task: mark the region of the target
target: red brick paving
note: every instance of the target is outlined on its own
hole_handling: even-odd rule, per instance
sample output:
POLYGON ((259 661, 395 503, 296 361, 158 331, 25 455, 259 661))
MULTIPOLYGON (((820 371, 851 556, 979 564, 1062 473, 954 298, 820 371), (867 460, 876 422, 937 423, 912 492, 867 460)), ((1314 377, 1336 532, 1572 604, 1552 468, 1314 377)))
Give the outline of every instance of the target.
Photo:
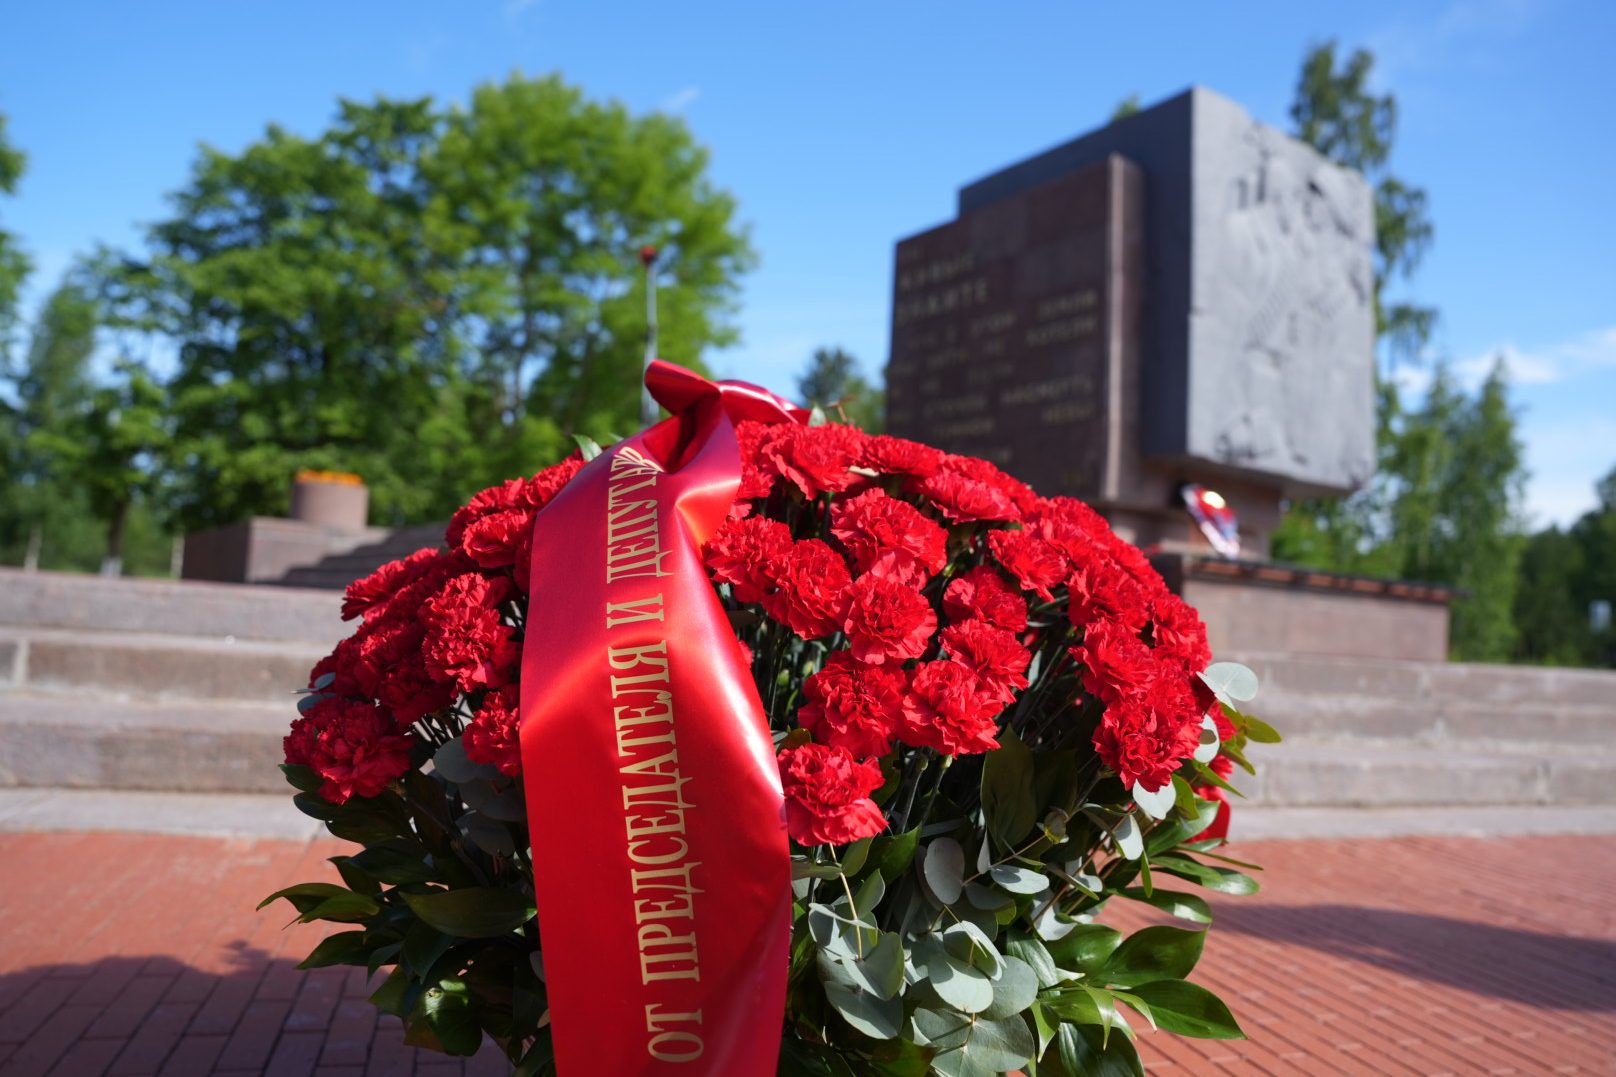
MULTIPOLYGON (((1213 900, 1217 922, 1196 978, 1229 1002, 1251 1039, 1224 1043, 1141 1034, 1141 1051, 1152 1072, 1193 1074, 1616 1074, 1616 836, 1596 837, 1274 842, 1241 844, 1236 855, 1265 864, 1262 894, 1213 900)), ((310 925, 282 931, 288 909, 252 910, 260 897, 289 882, 335 877, 325 861, 341 844, 107 834, 4 834, 0 840, 6 883, 0 890, 0 1075, 323 1075, 351 1077, 502 1074, 507 1068, 492 1047, 472 1060, 451 1060, 403 1047, 396 1020, 376 1018, 360 970, 293 968, 329 927, 310 925)), ((1148 911, 1131 905, 1112 917, 1121 926, 1139 926, 1148 911)))

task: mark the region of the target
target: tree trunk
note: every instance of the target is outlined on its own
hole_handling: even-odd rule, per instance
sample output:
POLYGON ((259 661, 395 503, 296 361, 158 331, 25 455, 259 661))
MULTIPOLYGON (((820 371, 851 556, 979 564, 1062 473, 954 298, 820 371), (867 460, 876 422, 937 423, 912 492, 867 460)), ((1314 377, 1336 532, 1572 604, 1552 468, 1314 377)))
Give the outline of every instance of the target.
POLYGON ((125 529, 129 506, 128 499, 117 502, 108 524, 107 547, 106 555, 102 564, 100 574, 114 577, 122 574, 122 557, 125 529))

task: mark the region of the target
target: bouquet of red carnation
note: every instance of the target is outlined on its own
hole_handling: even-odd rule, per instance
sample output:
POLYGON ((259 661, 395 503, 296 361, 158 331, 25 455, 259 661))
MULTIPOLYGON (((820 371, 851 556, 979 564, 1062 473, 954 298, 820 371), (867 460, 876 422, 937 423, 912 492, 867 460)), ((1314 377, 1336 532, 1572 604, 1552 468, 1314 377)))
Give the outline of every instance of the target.
POLYGON ((714 387, 682 373, 684 390, 663 393, 673 418, 604 452, 592 444, 555 467, 477 494, 450 522, 444 547, 424 549, 349 586, 343 614, 361 625, 315 668, 286 743, 286 770, 300 808, 363 849, 333 859, 344 884, 307 883, 280 891, 303 919, 345 922, 303 964, 391 968, 372 1001, 403 1020, 408 1043, 469 1055, 491 1036, 523 1074, 591 1072, 860 1075, 1138 1072, 1129 1008, 1150 1027, 1202 1038, 1242 1035, 1223 1003, 1189 980, 1206 932, 1153 925, 1126 937, 1097 921, 1109 900, 1141 901, 1196 925, 1211 922, 1206 900, 1163 883, 1249 894, 1257 884, 1216 852, 1227 831, 1226 779, 1248 743, 1278 736, 1235 706, 1256 691, 1249 670, 1211 661, 1202 624, 1137 551, 1080 500, 1043 497, 986 462, 812 418, 751 387, 714 387), (687 474, 695 476, 681 500, 655 500, 687 474))

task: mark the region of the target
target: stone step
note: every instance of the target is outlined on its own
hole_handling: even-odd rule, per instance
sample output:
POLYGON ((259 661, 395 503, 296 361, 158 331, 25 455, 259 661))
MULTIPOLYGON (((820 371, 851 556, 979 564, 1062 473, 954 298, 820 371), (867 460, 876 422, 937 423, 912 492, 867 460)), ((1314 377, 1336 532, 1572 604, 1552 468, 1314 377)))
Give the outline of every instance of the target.
POLYGON ((1351 741, 1433 746, 1460 743, 1477 747, 1514 745, 1550 747, 1593 746, 1616 751, 1616 706, 1575 703, 1503 703, 1480 700, 1429 697, 1413 701, 1374 696, 1303 694, 1292 691, 1270 691, 1265 688, 1248 708, 1276 728, 1289 743, 1317 741, 1351 741))
POLYGON ((1475 705, 1568 705, 1602 707, 1616 715, 1616 670, 1592 670, 1463 663, 1436 663, 1353 657, 1349 658, 1255 654, 1236 657, 1257 672, 1261 689, 1252 709, 1258 713, 1269 693, 1333 699, 1377 698, 1391 700, 1415 707, 1432 700, 1475 705))
POLYGON ((1319 807, 1406 807, 1488 805, 1616 805, 1616 753, 1563 749, 1557 752, 1495 751, 1318 744, 1268 745, 1256 761, 1258 772, 1254 777, 1238 771, 1232 782, 1251 802, 1268 806, 1319 807))
POLYGON ((340 620, 341 595, 322 590, 208 582, 122 578, 0 568, 0 625, 33 628, 56 628, 108 632, 149 632, 210 638, 315 643, 327 648, 352 629, 340 620))
POLYGON ((286 703, 296 689, 306 684, 309 670, 330 648, 316 644, 177 636, 155 633, 110 633, 68 629, 26 629, 0 626, 0 689, 160 700, 191 699, 280 705, 286 703))
POLYGON ((408 556, 420 548, 442 546, 445 526, 442 522, 401 528, 392 532, 383 540, 324 558, 314 564, 289 570, 278 583, 289 586, 324 588, 342 588, 352 581, 368 575, 383 564, 408 556))
POLYGON ((197 792, 278 792, 288 789, 278 767, 283 758, 281 741, 296 711, 290 700, 279 706, 117 700, 93 696, 0 692, 0 786, 151 790, 197 792))

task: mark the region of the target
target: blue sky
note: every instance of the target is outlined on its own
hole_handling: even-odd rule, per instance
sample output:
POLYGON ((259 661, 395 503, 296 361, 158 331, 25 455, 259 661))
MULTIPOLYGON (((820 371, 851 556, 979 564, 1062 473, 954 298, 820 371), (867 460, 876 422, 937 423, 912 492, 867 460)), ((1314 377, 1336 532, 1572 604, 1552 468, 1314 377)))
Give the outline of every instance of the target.
POLYGON ((1149 104, 1198 82, 1238 100, 1260 119, 1283 127, 1303 50, 1326 37, 1375 51, 1379 82, 1398 96, 1402 119, 1393 168, 1430 192, 1437 242, 1409 291, 1443 312, 1434 350, 1474 380, 1497 352, 1509 357, 1531 471, 1527 506, 1537 522, 1570 520, 1593 503, 1592 482, 1616 463, 1616 36, 1616 5, 1597 0, 1439 0, 1429 3, 971 3, 589 3, 576 0, 234 4, 179 2, 145 5, 59 1, 13 7, 0 23, 0 108, 31 163, 18 199, 0 206, 0 221, 20 235, 40 267, 30 294, 34 302, 73 257, 99 242, 132 245, 187 175, 199 141, 236 151, 272 121, 311 135, 328 123, 338 97, 420 96, 462 100, 478 81, 558 70, 593 95, 681 113, 712 152, 714 178, 737 195, 762 261, 745 286, 742 347, 710 358, 717 369, 789 390, 813 346, 840 342, 876 371, 885 361, 893 240, 949 218, 961 183, 1095 126, 1130 92, 1149 104))

